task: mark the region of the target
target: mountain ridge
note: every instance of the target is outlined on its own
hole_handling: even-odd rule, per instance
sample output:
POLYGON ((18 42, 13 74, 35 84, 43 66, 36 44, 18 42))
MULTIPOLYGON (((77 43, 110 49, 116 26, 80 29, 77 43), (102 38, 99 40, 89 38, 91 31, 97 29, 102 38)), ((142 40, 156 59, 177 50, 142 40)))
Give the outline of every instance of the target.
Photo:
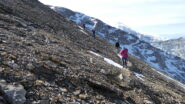
POLYGON ((185 47, 184 49, 185 43, 185 37, 181 37, 176 39, 171 39, 166 41, 152 42, 151 44, 156 47, 165 51, 166 51, 166 52, 171 54, 182 58, 183 59, 185 59, 185 53, 184 55, 185 51, 185 47))

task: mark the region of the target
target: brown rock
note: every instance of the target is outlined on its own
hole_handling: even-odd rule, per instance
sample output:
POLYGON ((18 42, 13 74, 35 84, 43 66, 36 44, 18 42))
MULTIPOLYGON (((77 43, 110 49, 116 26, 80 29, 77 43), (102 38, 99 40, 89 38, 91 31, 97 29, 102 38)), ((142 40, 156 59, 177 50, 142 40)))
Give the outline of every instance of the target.
POLYGON ((37 85, 43 85, 45 83, 41 80, 36 80, 35 83, 37 85))
POLYGON ((61 61, 62 60, 58 57, 60 56, 52 55, 50 58, 50 60, 56 63, 60 63, 61 61))
POLYGON ((9 58, 13 59, 14 61, 16 58, 17 57, 11 54, 9 54, 9 58))
POLYGON ((4 56, 8 53, 6 52, 2 52, 1 55, 4 56))
POLYGON ((26 65, 26 68, 30 70, 34 69, 35 68, 32 63, 30 63, 26 65))
POLYGON ((79 95, 81 91, 82 90, 76 90, 76 91, 72 93, 75 95, 79 95))
POLYGON ((80 94, 79 97, 81 99, 85 99, 89 96, 86 94, 80 94))
POLYGON ((67 92, 69 91, 65 88, 61 88, 59 89, 63 92, 67 92))

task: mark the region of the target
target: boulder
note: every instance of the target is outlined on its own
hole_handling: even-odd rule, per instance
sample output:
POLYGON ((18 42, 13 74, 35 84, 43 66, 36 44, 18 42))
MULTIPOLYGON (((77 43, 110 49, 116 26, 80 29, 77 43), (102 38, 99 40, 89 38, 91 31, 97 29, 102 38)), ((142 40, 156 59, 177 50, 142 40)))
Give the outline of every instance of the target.
POLYGON ((24 103, 26 100, 25 96, 26 92, 26 91, 22 85, 11 84, 7 84, 6 81, 2 80, 0 80, 0 90, 4 95, 4 99, 5 97, 7 101, 12 104, 24 104, 24 103))

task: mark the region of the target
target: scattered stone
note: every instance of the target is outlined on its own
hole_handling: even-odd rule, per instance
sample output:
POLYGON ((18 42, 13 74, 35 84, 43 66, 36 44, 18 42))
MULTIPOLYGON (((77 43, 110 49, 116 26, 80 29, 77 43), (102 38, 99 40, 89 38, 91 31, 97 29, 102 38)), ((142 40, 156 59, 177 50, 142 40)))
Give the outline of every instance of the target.
POLYGON ((96 99, 101 100, 105 98, 101 95, 97 95, 99 96, 96 96, 96 99))
POLYGON ((91 57, 90 59, 90 63, 93 63, 93 61, 91 57))
POLYGON ((86 94, 80 94, 79 97, 81 99, 85 99, 89 96, 86 94))
MULTIPOLYGON (((45 53, 41 53, 41 56, 45 59, 49 59, 49 55, 45 53)), ((35 53, 39 53, 39 51, 35 51, 35 53)))
POLYGON ((54 68, 58 67, 57 66, 54 62, 47 60, 49 61, 46 61, 44 66, 48 68, 49 70, 49 67, 54 68))
POLYGON ((0 53, 3 57, 4 56, 8 53, 7 52, 4 52, 0 53))
POLYGON ((2 96, 0 96, 0 104, 8 104, 2 96))
POLYGON ((0 64, 4 63, 3 62, 3 58, 1 56, 0 58, 0 64))
POLYGON ((79 95, 81 91, 82 90, 76 90, 76 91, 72 93, 75 95, 79 95))
POLYGON ((61 61, 62 60, 58 57, 60 56, 52 55, 50 58, 50 60, 56 63, 60 63, 61 61))
POLYGON ((36 80, 35 83, 35 85, 44 85, 44 82, 41 80, 36 80))
POLYGON ((19 69, 20 68, 14 61, 13 59, 12 61, 8 61, 6 64, 10 67, 14 69, 19 69))
POLYGON ((77 102, 81 102, 81 99, 76 99, 77 102))
POLYGON ((34 64, 30 63, 26 65, 26 68, 30 70, 32 70, 36 67, 32 65, 34 64))
POLYGON ((92 72, 92 69, 85 69, 86 72, 92 72))
POLYGON ((78 102, 70 102, 67 104, 81 104, 78 102))
POLYGON ((1 73, 4 69, 5 68, 0 67, 0 71, 1 73))
POLYGON ((96 100, 96 104, 100 104, 101 101, 100 100, 96 100))
POLYGON ((102 68, 100 72, 104 74, 106 73, 104 69, 103 70, 102 68))
POLYGON ((25 96, 26 92, 26 91, 22 85, 17 85, 13 84, 15 85, 11 84, 7 84, 6 81, 2 80, 0 82, 0 91, 4 93, 4 95, 8 102, 9 100, 9 103, 14 104, 24 104, 24 103, 26 100, 25 96))
POLYGON ((25 79, 31 81, 35 80, 36 79, 34 75, 30 73, 28 73, 27 75, 26 73, 25 79))
POLYGON ((122 73, 117 77, 121 80, 123 80, 123 76, 122 73))
POLYGON ((146 104, 156 104, 152 102, 152 101, 145 99, 144 102, 146 104))
POLYGON ((49 100, 40 100, 40 103, 38 104, 50 104, 49 100))
POLYGON ((61 88, 59 89, 63 92, 67 92, 69 91, 65 88, 61 88))
POLYGON ((11 54, 9 54, 9 58, 13 59, 14 61, 16 58, 17 57, 11 54))

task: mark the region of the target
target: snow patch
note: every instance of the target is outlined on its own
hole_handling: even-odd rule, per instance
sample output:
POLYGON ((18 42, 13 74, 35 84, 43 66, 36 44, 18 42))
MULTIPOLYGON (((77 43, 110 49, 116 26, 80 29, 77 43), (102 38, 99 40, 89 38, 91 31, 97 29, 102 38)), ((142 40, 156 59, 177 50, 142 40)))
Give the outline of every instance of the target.
POLYGON ((90 30, 94 29, 94 26, 89 24, 86 24, 86 28, 88 28, 90 30))
POLYGON ((84 29, 80 26, 77 26, 82 30, 84 29))
POLYGON ((155 61, 156 59, 156 57, 154 56, 149 57, 147 58, 147 62, 155 61))
POLYGON ((99 57, 103 57, 102 56, 92 51, 88 51, 91 53, 99 57))
POLYGON ((123 68, 121 65, 107 58, 103 58, 105 59, 103 60, 110 64, 114 66, 119 68, 123 68))
POLYGON ((147 49, 146 54, 152 54, 155 53, 151 50, 148 50, 147 49))
POLYGON ((109 40, 110 43, 113 44, 116 42, 113 40, 109 40))
POLYGON ((105 34, 104 34, 100 32, 97 33, 102 37, 105 38, 105 34))
POLYGON ((143 81, 145 80, 142 78, 146 77, 141 74, 135 72, 134 74, 135 76, 143 81))
POLYGON ((92 51, 88 51, 91 53, 99 57, 102 57, 106 63, 107 62, 109 64, 119 68, 122 69, 123 67, 119 64, 110 59, 104 57, 92 51))
POLYGON ((96 26, 98 22, 97 22, 95 18, 91 18, 91 22, 92 20, 94 24, 93 27, 94 30, 96 26))
POLYGON ((82 32, 87 35, 89 35, 83 30, 79 30, 82 32))
POLYGON ((114 28, 107 30, 110 32, 108 33, 113 33, 117 30, 114 28))
POLYGON ((55 7, 53 6, 49 7, 54 10, 55 10, 55 7))

